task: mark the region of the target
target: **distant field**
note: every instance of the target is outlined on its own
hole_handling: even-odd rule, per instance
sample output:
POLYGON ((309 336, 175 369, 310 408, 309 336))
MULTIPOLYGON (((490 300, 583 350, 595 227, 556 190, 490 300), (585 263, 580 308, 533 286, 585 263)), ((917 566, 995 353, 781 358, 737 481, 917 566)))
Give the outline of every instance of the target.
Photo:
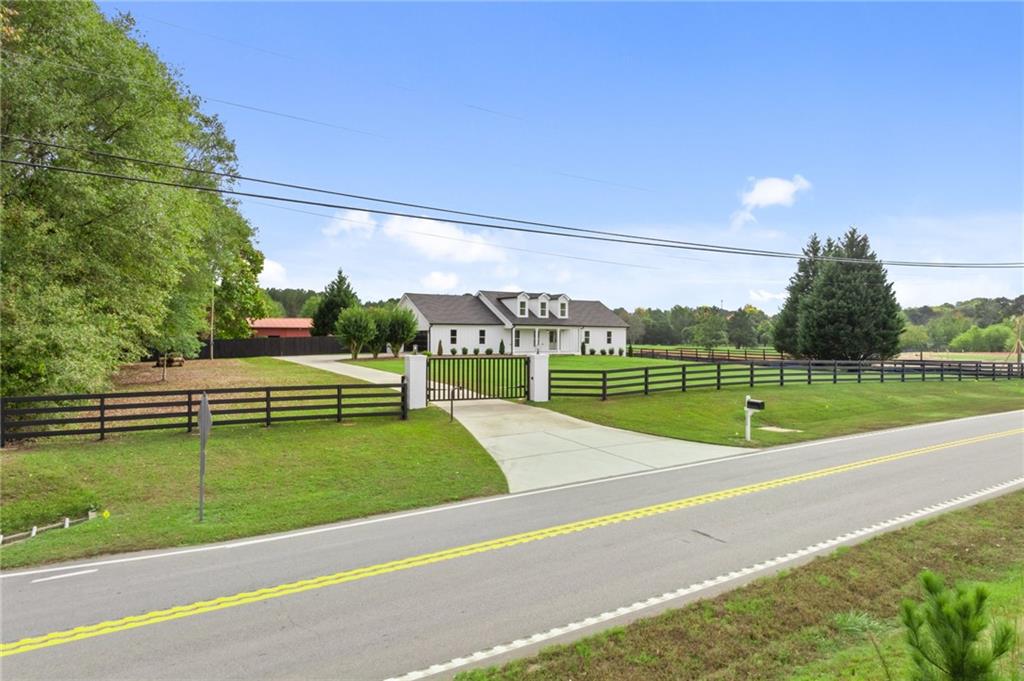
POLYGON ((154 362, 142 362, 125 365, 113 378, 114 391, 145 391, 264 386, 311 385, 346 383, 363 383, 361 381, 270 357, 255 357, 240 359, 186 360, 183 367, 169 367, 166 372, 166 381, 161 380, 162 369, 154 366, 154 362))
POLYGON ((921 359, 923 354, 923 360, 938 360, 972 362, 976 361, 987 362, 1016 362, 1016 354, 1004 352, 926 352, 922 353, 916 352, 905 352, 900 355, 900 359, 913 360, 921 359))

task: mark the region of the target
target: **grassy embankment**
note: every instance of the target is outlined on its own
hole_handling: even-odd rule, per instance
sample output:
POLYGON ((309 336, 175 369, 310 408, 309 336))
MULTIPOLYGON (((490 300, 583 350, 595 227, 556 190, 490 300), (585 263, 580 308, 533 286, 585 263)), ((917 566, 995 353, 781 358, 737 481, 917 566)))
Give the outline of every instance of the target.
POLYGON ((594 398, 556 398, 542 406, 574 417, 609 426, 675 438, 730 445, 761 447, 934 421, 1024 408, 1024 380, 978 381, 972 379, 961 382, 929 382, 795 385, 693 389, 685 393, 669 392, 649 395, 614 397, 604 401, 594 398), (766 401, 766 410, 753 416, 752 443, 743 441, 744 420, 743 397, 747 394, 766 401), (763 426, 778 427, 801 432, 774 432, 759 430, 763 426))
MULTIPOLYGON (((0 549, 3 568, 124 551, 201 543, 285 530, 372 514, 407 509, 507 491, 507 484, 498 466, 466 430, 435 408, 410 413, 408 422, 388 417, 359 419, 340 424, 316 421, 258 426, 228 426, 212 431, 207 457, 206 521, 196 522, 198 437, 181 432, 151 432, 113 436, 102 442, 56 438, 5 449, 0 457, 0 506, 5 534, 83 514, 91 507, 110 511, 110 515, 64 530, 54 530, 0 549)), ((272 359, 218 360, 213 364, 191 363, 186 367, 198 373, 188 380, 180 373, 171 379, 173 388, 224 387, 234 385, 327 384, 352 381, 338 375, 272 359)), ((154 389, 143 378, 133 383, 137 389, 154 389)), ((127 372, 139 379, 139 370, 127 372)))
MULTIPOLYGON (((881 536, 707 600, 700 601, 582 639, 576 643, 551 647, 538 655, 500 667, 466 672, 456 677, 460 681, 553 681, 567 679, 638 681, 681 679, 713 679, 717 681, 852 679, 858 681, 883 681, 886 677, 863 630, 873 629, 895 679, 907 678, 908 657, 903 645, 898 616, 901 599, 921 596, 916 576, 925 568, 944 574, 949 580, 986 582, 991 586, 990 612, 1015 621, 1024 634, 1024 499, 1021 491, 971 508, 960 510, 881 536)), ((1003 662, 1004 674, 1016 664, 1019 679, 1024 658, 1024 637, 1015 652, 1003 662)))

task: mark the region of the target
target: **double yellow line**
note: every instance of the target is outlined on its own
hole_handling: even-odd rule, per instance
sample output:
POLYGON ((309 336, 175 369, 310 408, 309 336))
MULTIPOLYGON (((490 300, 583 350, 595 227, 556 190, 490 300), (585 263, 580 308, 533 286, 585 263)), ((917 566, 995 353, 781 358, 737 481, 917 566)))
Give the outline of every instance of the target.
POLYGON ((948 442, 771 480, 554 526, 355 569, 194 603, 26 638, 0 645, 0 657, 28 652, 34 650, 249 604, 455 559, 624 522, 630 521, 737 497, 947 449, 1024 433, 1024 427, 1011 430, 948 442))

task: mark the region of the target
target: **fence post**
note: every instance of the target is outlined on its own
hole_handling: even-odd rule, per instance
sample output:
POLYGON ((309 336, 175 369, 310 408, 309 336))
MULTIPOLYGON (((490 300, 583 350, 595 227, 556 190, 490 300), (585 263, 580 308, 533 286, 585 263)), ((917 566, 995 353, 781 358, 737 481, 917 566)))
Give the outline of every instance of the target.
POLYGON ((862 361, 858 361, 857 374, 857 382, 859 385, 862 381, 862 369, 863 363, 862 361))
MULTIPOLYGON (((340 423, 342 420, 342 388, 340 385, 336 387, 336 422, 340 423)), ((403 385, 404 383, 404 375, 403 377, 403 385)), ((404 391, 404 384, 403 389, 404 391)), ((404 403, 404 397, 403 400, 404 403)))
POLYGON ((762 360, 766 360, 766 351, 763 347, 762 350, 762 360))
POLYGON ((807 366, 807 384, 810 385, 812 384, 812 361, 808 359, 807 366))
MULTIPOLYGON (((4 411, 3 399, 4 398, 0 397, 0 449, 6 444, 4 437, 3 429, 4 411)), ((2 535, 0 535, 0 539, 2 539, 2 535)))
POLYGON ((269 427, 271 423, 271 391, 268 387, 265 391, 265 426, 269 427))
POLYGON ((832 383, 835 384, 837 383, 837 362, 835 359, 833 362, 832 383))
POLYGON ((649 368, 644 366, 644 394, 647 395, 649 394, 649 368))
POLYGON ((944 382, 944 362, 940 360, 940 382, 944 382))
POLYGON ((779 378, 780 384, 779 382, 780 387, 784 387, 785 368, 784 364, 780 362, 779 369, 779 378))
MULTIPOLYGON (((429 359, 423 355, 408 355, 404 356, 404 372, 408 385, 408 408, 413 410, 426 408, 428 400, 429 384, 429 359)), ((518 360, 503 360, 502 364, 508 361, 518 362, 518 360)), ((525 381, 528 385, 528 375, 525 381)))
POLYGON ((100 435, 99 439, 104 441, 105 437, 105 397, 100 397, 100 401, 99 405, 100 409, 100 435))
POLYGON ((957 378, 958 382, 962 382, 962 364, 963 366, 962 360, 961 362, 957 362, 957 378))
POLYGON ((749 383, 750 387, 754 387, 754 364, 755 363, 751 362, 749 368, 749 383))
POLYGON ((906 364, 905 360, 901 362, 901 377, 900 379, 901 383, 905 382, 905 377, 906 379, 905 372, 906 364))
POLYGON ((608 385, 607 380, 607 371, 602 371, 601 393, 601 397, 602 401, 607 400, 607 389, 608 385))
POLYGON ((401 420, 407 420, 408 416, 408 391, 407 378, 403 375, 401 378, 401 420))
POLYGON ((720 362, 716 364, 716 390, 721 390, 721 364, 720 362))
POLYGON ((980 367, 979 362, 976 361, 974 364, 975 370, 975 378, 977 381, 980 377, 980 367))
POLYGON ((191 390, 187 394, 187 432, 191 434, 193 427, 192 415, 193 411, 193 394, 191 390))
POLYGON ((684 363, 681 367, 681 392, 686 392, 686 366, 684 363))

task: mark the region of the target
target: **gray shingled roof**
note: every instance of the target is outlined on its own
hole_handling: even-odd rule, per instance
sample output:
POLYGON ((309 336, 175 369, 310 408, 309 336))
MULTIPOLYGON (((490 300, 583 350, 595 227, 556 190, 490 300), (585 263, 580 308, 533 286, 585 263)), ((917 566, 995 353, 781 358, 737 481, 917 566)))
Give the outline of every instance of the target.
POLYGON ((406 295, 421 313, 425 316, 429 323, 504 325, 503 320, 497 318, 495 314, 476 296, 472 294, 455 295, 435 294, 407 293, 406 295))
MULTIPOLYGON (((570 299, 568 306, 569 318, 563 319, 553 316, 546 318, 537 317, 533 312, 529 312, 528 317, 520 318, 510 311, 506 315, 509 321, 516 325, 570 326, 625 327, 629 325, 600 301, 570 299)), ((481 295, 487 298, 495 308, 503 312, 508 309, 501 300, 519 295, 503 291, 480 291, 481 295)), ((555 299, 559 294, 547 294, 555 299)), ((534 298, 540 294, 528 294, 534 298)))

